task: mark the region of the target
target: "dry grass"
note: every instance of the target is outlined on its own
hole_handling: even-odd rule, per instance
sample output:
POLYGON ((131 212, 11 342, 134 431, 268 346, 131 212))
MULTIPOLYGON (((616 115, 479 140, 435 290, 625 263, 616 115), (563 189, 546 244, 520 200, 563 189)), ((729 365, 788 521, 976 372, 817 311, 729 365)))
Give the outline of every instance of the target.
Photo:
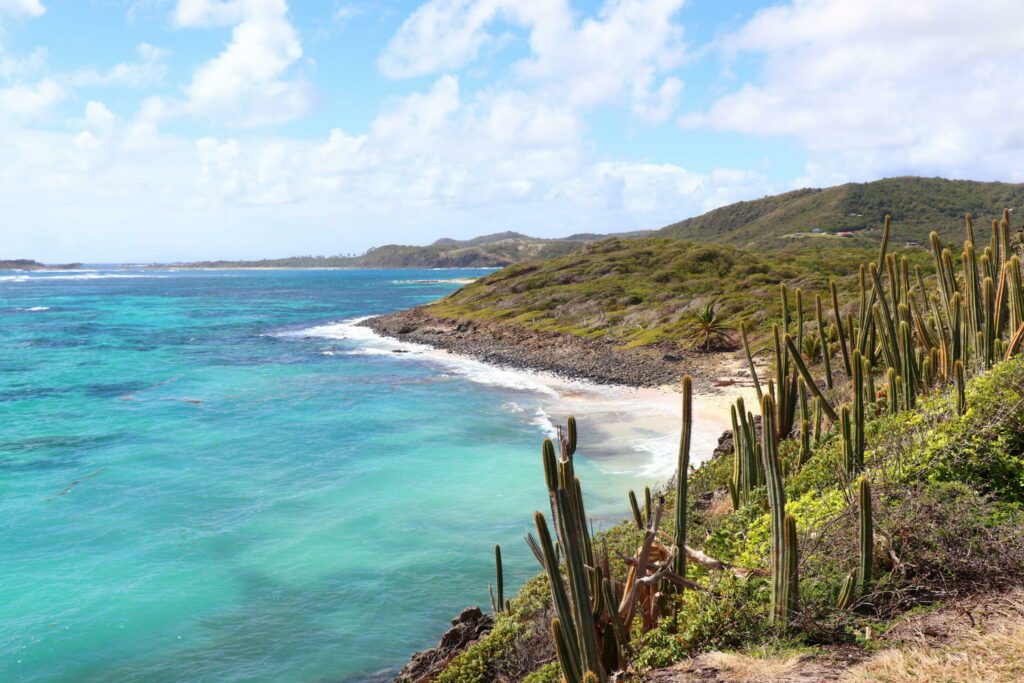
POLYGON ((801 662, 801 656, 793 656, 785 658, 763 658, 734 653, 714 652, 705 655, 702 659, 705 664, 712 666, 719 670, 720 677, 736 683, 764 683, 768 681, 780 681, 786 679, 797 670, 801 662))
POLYGON ((841 680, 845 683, 967 683, 983 682, 988 683, 1018 682, 1024 680, 1024 621, 1014 621, 999 625, 991 631, 966 635, 956 643, 937 649, 921 646, 903 650, 887 650, 849 671, 841 680))

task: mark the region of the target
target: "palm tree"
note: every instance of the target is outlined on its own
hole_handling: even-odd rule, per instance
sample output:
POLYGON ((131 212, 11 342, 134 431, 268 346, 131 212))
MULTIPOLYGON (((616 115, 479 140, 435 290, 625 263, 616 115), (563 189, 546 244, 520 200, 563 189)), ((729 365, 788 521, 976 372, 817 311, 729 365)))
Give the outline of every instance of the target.
POLYGON ((811 363, 818 361, 821 355, 821 344, 819 335, 809 334, 804 336, 801 350, 801 354, 804 358, 806 362, 811 363))
POLYGON ((688 336, 695 344, 695 348, 699 348, 706 352, 714 350, 731 349, 735 347, 730 328, 726 326, 725 322, 718 310, 716 301, 711 301, 704 306, 702 310, 694 314, 691 320, 688 336))

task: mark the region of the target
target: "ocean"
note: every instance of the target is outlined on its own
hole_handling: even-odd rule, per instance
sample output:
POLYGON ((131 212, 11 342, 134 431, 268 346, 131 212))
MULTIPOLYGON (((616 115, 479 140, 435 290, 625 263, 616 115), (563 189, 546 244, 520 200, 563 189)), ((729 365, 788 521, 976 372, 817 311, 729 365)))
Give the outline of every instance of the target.
POLYGON ((665 433, 651 399, 602 392, 380 339, 353 321, 441 298, 483 270, 334 270, 172 271, 97 267, 83 272, 0 273, 0 681, 367 681, 402 664, 412 651, 434 645, 450 619, 466 604, 487 605, 487 585, 494 580, 493 545, 503 545, 507 594, 540 569, 522 541, 535 509, 547 508, 539 445, 558 420, 562 395, 574 410, 595 397, 606 412, 654 411, 632 429, 633 446, 615 455, 615 442, 580 413, 581 443, 577 469, 598 528, 626 517, 626 490, 663 481, 671 469, 675 434, 665 433))

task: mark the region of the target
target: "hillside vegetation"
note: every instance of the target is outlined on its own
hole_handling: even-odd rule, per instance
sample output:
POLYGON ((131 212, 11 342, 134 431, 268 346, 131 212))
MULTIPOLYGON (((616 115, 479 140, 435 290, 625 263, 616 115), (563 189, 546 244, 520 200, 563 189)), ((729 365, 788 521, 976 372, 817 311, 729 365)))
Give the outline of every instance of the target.
POLYGON ((890 214, 899 227, 898 242, 926 246, 928 233, 934 229, 945 240, 959 236, 964 214, 972 213, 980 227, 999 217, 1004 208, 1024 207, 1024 184, 1014 184, 900 176, 866 183, 851 183, 823 189, 802 189, 725 206, 654 231, 638 231, 608 235, 581 233, 558 239, 535 238, 516 232, 500 232, 466 240, 440 239, 426 246, 388 244, 376 247, 359 256, 300 256, 276 259, 207 261, 177 265, 188 267, 223 268, 269 267, 288 268, 328 267, 387 268, 501 267, 525 261, 555 259, 573 252, 586 244, 609 238, 627 240, 651 237, 688 240, 702 244, 715 243, 771 251, 799 249, 828 252, 833 259, 851 249, 870 247, 877 242, 883 217, 890 214))
MULTIPOLYGON (((777 318, 774 305, 780 283, 823 292, 830 277, 845 281, 856 276, 860 264, 873 250, 845 245, 841 248, 792 247, 786 253, 786 258, 719 244, 700 245, 686 240, 644 238, 631 240, 612 239, 590 244, 578 251, 557 259, 516 264, 464 287, 426 310, 436 316, 472 320, 495 320, 535 330, 561 332, 587 337, 602 337, 624 346, 643 346, 665 342, 692 347, 686 338, 694 316, 709 302, 713 301, 726 324, 735 327, 742 320, 757 328, 777 318)), ((914 260, 928 266, 927 253, 918 249, 910 253, 914 260)))
MULTIPOLYGON (((733 429, 711 460, 695 470, 689 467, 693 411, 691 378, 684 378, 678 468, 667 490, 622 501, 631 519, 593 536, 585 509, 586 487, 574 469, 578 425, 572 417, 554 440, 544 440, 536 478, 549 492, 550 506, 533 514, 536 533, 526 538, 541 572, 505 604, 498 551, 494 629, 449 662, 437 680, 452 683, 507 681, 594 683, 616 680, 708 680, 656 671, 716 650, 772 658, 770 665, 786 681, 800 659, 838 660, 837 671, 801 680, 911 680, 917 666, 956 668, 945 680, 980 680, 965 671, 988 672, 994 682, 1015 680, 1020 627, 944 651, 945 664, 913 651, 872 660, 879 634, 897 644, 902 616, 973 596, 1016 589, 1024 575, 1024 289, 1020 260, 1010 247, 1009 222, 1005 217, 986 248, 968 238, 962 250, 931 239, 937 272, 931 277, 911 276, 909 260, 882 247, 866 262, 867 281, 839 288, 833 310, 815 320, 801 319, 793 305, 800 293, 778 287, 768 371, 751 377, 759 400, 737 400, 731 411, 733 429), (801 353, 802 339, 822 339, 819 355, 801 353), (865 667, 844 672, 850 661, 866 660, 865 667)), ((711 251, 717 261, 735 253, 723 248, 711 251)), ((763 671, 749 680, 774 679, 763 671)))
POLYGON ((561 239, 545 239, 532 237, 513 232, 503 232, 462 241, 444 238, 426 246, 416 246, 391 244, 374 248, 359 256, 304 256, 252 261, 205 261, 179 265, 188 267, 213 268, 468 268, 501 267, 529 259, 550 259, 572 252, 597 236, 583 235, 561 239))
POLYGON ((1017 209, 1024 206, 1024 184, 1015 184, 915 177, 896 177, 865 183, 850 183, 823 189, 803 189, 755 200, 735 203, 668 226, 656 232, 657 236, 767 248, 784 247, 787 240, 799 236, 807 239, 826 240, 829 234, 852 231, 877 242, 879 229, 886 214, 900 227, 898 239, 926 245, 929 232, 936 231, 942 239, 949 240, 961 237, 964 213, 972 213, 978 226, 987 227, 991 221, 1000 219, 1004 208, 1017 209), (816 228, 822 236, 812 237, 816 228))

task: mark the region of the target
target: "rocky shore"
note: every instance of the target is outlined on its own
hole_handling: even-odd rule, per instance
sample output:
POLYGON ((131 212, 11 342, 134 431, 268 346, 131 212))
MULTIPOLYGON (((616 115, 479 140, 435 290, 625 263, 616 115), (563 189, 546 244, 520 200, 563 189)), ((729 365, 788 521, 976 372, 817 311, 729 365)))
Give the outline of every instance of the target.
POLYGON ((567 334, 534 331, 499 322, 459 320, 435 317, 422 306, 404 311, 373 317, 361 323, 378 333, 404 341, 424 344, 499 366, 548 372, 569 378, 604 384, 618 384, 639 387, 653 387, 675 384, 686 372, 692 375, 699 390, 709 391, 718 386, 728 386, 732 381, 722 376, 729 374, 728 366, 732 354, 699 354, 682 351, 673 344, 639 349, 623 349, 611 341, 583 338, 567 334))

